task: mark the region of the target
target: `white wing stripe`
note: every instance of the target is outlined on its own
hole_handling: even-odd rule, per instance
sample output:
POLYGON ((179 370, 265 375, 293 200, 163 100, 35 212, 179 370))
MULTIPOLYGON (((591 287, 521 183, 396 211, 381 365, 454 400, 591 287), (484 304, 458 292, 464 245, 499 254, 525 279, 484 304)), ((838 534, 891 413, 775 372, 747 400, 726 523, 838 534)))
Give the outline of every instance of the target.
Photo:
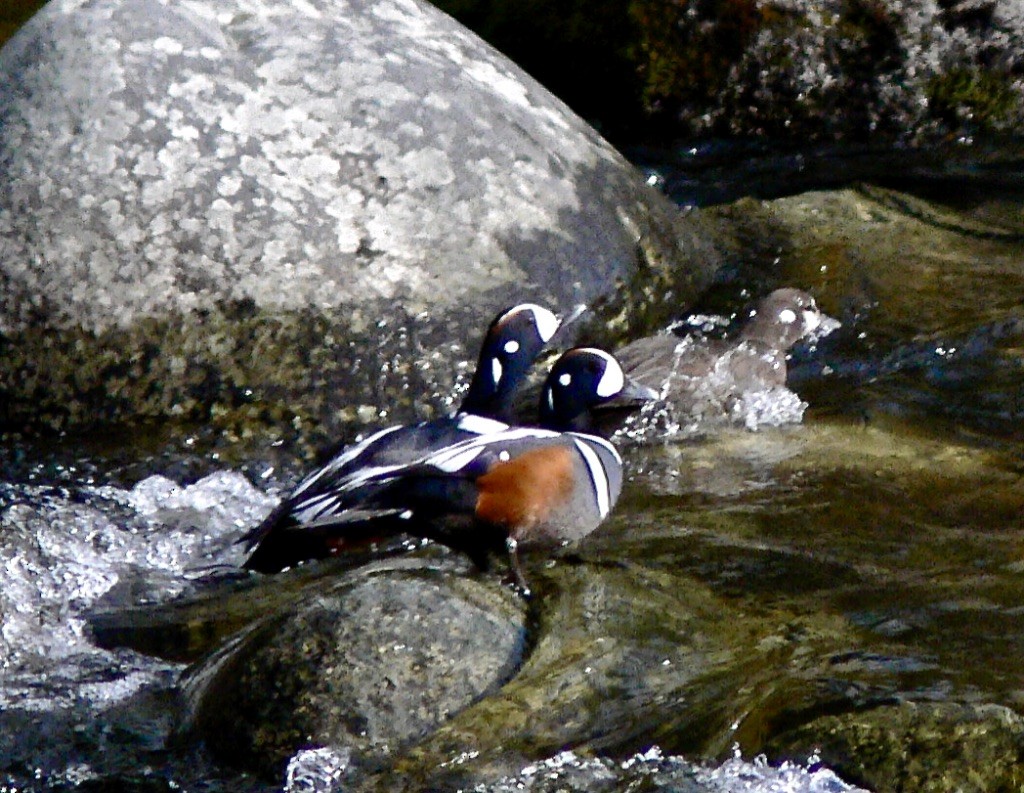
POLYGON ((361 485, 369 480, 381 478, 393 473, 407 469, 410 466, 403 464, 396 465, 369 467, 358 471, 338 482, 331 488, 332 492, 345 492, 353 489, 361 485))
POLYGON ((459 471, 467 466, 482 453, 483 448, 468 448, 457 453, 447 455, 442 459, 430 462, 433 466, 445 472, 452 473, 459 471))
POLYGON ((462 455, 472 450, 481 451, 491 446, 499 446, 508 442, 531 438, 546 439, 559 437, 561 433, 531 428, 520 428, 498 433, 484 435, 478 438, 472 438, 450 446, 423 458, 416 462, 437 467, 444 469, 449 458, 462 455))
POLYGON ((370 446, 386 435, 401 429, 401 425, 382 429, 360 442, 346 449, 340 454, 331 460, 325 465, 302 481, 290 497, 294 498, 298 496, 326 474, 335 472, 359 456, 370 446))
POLYGON ((338 500, 335 496, 312 499, 308 502, 299 510, 294 513, 295 518, 298 522, 303 524, 308 523, 325 514, 332 513, 338 504, 338 500))

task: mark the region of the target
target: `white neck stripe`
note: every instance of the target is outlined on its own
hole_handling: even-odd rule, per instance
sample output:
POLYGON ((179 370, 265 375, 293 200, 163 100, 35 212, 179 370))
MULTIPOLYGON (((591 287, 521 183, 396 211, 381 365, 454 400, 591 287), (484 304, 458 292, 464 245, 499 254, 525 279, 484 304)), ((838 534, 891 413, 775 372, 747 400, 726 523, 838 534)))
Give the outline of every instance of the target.
POLYGON ((589 470, 592 489, 597 502, 599 514, 602 519, 609 514, 611 507, 611 500, 610 487, 606 470, 598 454, 583 440, 575 437, 574 442, 589 470))
POLYGON ((574 432, 568 432, 567 434, 586 443, 602 447, 621 465, 622 461, 621 457, 616 448, 611 442, 602 437, 586 433, 574 432))

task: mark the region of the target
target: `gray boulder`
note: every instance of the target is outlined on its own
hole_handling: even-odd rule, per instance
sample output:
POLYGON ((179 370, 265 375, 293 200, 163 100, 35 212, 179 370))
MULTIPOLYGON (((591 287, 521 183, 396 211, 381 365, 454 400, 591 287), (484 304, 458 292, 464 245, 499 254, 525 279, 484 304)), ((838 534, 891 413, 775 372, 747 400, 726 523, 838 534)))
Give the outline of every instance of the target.
POLYGON ((198 737, 220 758, 279 778, 289 757, 305 746, 320 746, 353 759, 356 767, 376 764, 409 746, 480 697, 495 691, 514 674, 525 649, 525 605, 507 588, 455 574, 411 569, 417 563, 401 560, 390 565, 384 563, 357 571, 326 590, 311 594, 281 616, 268 619, 193 668, 184 679, 190 714, 184 728, 198 737))
POLYGON ((703 285, 717 260, 699 218, 683 219, 605 141, 518 68, 429 4, 415 0, 203 0, 169 5, 153 0, 54 0, 0 52, 0 305, 0 426, 23 422, 64 426, 145 416, 252 420, 274 424, 310 417, 330 423, 355 417, 338 410, 389 403, 400 413, 414 395, 439 409, 494 310, 525 297, 559 308, 602 305, 604 318, 628 321, 634 302, 615 293, 624 282, 646 286, 642 302, 683 303, 703 285))

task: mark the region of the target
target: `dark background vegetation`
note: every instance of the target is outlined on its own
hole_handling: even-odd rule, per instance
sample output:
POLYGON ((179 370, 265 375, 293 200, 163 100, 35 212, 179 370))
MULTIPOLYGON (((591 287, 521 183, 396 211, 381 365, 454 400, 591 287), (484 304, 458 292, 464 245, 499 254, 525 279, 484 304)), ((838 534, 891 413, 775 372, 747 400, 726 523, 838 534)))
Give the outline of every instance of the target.
MULTIPOLYGON (((646 0, 435 0, 435 4, 507 54, 619 147, 705 139, 763 140, 800 147, 810 144, 945 143, 988 135, 1018 136, 1024 117, 1024 18, 994 0, 938 0, 937 5, 911 0, 897 3, 890 0, 646 0)), ((1 0, 0 5, 0 43, 43 4, 37 0, 1 0)))
POLYGON ((36 10, 44 4, 38 0, 4 0, 0 5, 0 45, 6 41, 36 10))

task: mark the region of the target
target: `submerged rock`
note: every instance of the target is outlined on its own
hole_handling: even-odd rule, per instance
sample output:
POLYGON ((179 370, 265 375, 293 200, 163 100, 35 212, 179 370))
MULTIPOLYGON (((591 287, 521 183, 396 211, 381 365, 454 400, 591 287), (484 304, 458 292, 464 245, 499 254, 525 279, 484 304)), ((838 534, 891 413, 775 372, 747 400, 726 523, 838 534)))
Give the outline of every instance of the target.
POLYGON ((299 416, 334 424, 378 409, 409 415, 411 395, 444 408, 460 363, 475 356, 476 338, 496 308, 527 297, 561 309, 610 300, 608 317, 623 305, 615 290, 626 281, 658 285, 654 303, 687 301, 718 261, 698 220, 684 220, 617 152, 527 75, 433 7, 418 0, 315 0, 300 6, 281 0, 201 0, 173 8, 155 0, 58 1, 48 5, 0 51, 0 71, 11 77, 0 88, 0 287, 0 424, 75 425, 147 415, 283 424, 299 416))
POLYGON ((906 702, 896 706, 876 708, 865 712, 825 716, 775 738, 771 741, 774 755, 799 757, 809 747, 828 765, 844 776, 880 793, 888 791, 940 793, 944 791, 955 792, 1017 790, 1024 772, 1024 720, 1010 708, 994 705, 971 705, 955 703, 906 702))
POLYGON ((284 616, 266 621, 195 667, 185 678, 191 710, 189 726, 221 759, 280 778, 287 760, 301 747, 322 746, 339 756, 352 757, 356 767, 379 763, 432 730, 477 699, 492 692, 512 676, 524 653, 524 606, 508 589, 499 589, 470 578, 427 570, 389 570, 364 568, 322 594, 311 595, 284 616))

